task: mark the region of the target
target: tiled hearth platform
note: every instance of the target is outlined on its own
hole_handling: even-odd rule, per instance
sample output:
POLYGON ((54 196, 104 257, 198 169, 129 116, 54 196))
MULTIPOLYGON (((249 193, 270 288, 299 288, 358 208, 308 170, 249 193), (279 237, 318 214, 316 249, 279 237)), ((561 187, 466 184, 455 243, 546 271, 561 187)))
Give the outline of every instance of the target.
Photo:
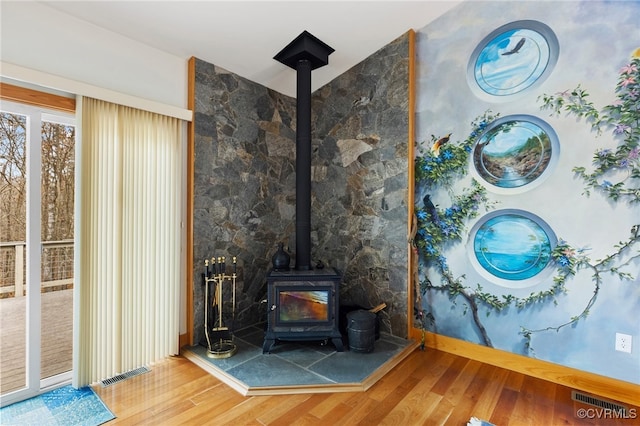
POLYGON ((264 327, 252 326, 236 332, 234 341, 238 347, 237 353, 226 359, 214 359, 206 357, 206 349, 202 345, 183 348, 184 356, 243 395, 266 395, 308 393, 364 391, 374 384, 413 351, 418 346, 416 342, 381 333, 380 338, 374 342, 374 350, 369 353, 360 353, 349 351, 347 345, 344 352, 337 352, 331 343, 325 345, 320 342, 279 342, 268 355, 262 353, 264 334, 264 327))

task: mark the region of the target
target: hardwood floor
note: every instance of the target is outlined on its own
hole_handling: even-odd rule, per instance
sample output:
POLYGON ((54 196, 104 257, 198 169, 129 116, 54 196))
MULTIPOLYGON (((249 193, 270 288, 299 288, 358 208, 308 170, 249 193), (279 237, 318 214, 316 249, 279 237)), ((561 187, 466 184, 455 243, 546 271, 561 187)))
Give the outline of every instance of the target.
POLYGON ((96 392, 117 417, 106 425, 385 425, 466 425, 472 415, 500 426, 516 425, 640 425, 640 409, 627 405, 629 419, 620 419, 617 413, 572 401, 569 388, 436 350, 429 349, 414 352, 366 392, 356 392, 244 397, 184 358, 176 357, 153 366, 150 372, 105 388, 95 387, 96 392))

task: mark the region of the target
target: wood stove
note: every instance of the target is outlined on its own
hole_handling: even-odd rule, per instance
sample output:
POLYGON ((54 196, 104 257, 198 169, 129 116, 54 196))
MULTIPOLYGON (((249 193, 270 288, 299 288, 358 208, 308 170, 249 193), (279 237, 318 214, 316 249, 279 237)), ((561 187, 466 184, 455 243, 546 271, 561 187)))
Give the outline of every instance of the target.
POLYGON ((332 268, 312 269, 311 264, 311 210, 311 71, 328 64, 328 56, 335 50, 304 30, 273 58, 297 71, 296 125, 296 269, 290 272, 288 266, 276 270, 276 263, 267 278, 268 325, 263 346, 263 353, 269 352, 277 340, 307 340, 330 339, 339 351, 343 351, 342 337, 339 330, 339 291, 340 277, 332 268))
POLYGON ((342 278, 331 269, 314 269, 303 273, 296 271, 271 271, 267 278, 268 286, 267 294, 268 306, 267 320, 268 324, 263 346, 263 353, 269 353, 277 340, 299 341, 304 340, 331 340, 339 353, 344 350, 341 334, 339 330, 339 286, 342 278))

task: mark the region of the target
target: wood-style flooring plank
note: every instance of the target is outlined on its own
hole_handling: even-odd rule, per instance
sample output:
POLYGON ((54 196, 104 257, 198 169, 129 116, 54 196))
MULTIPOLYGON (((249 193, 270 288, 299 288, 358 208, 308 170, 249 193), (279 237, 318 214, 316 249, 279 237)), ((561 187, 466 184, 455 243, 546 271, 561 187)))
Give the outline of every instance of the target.
MULTIPOLYGON (((379 402, 370 398, 364 393, 361 397, 357 398, 358 404, 352 406, 350 411, 339 417, 337 415, 334 423, 337 426, 344 426, 357 424, 371 412, 379 403, 379 402)), ((329 422, 333 422, 334 416, 330 415, 322 419, 329 422)))
POLYGON ((509 372, 504 369, 487 365, 484 365, 481 369, 488 379, 482 392, 476 402, 471 411, 477 417, 483 419, 489 419, 499 400, 501 391, 503 387, 509 372))
POLYGON ((375 384, 369 391, 369 397, 376 400, 381 401, 385 399, 396 387, 414 373, 424 362, 418 357, 410 357, 405 359, 392 370, 375 384))
POLYGON ((202 376, 200 372, 192 369, 190 363, 182 358, 168 360, 151 367, 151 372, 143 374, 105 388, 95 387, 96 393, 107 403, 111 404, 114 410, 122 411, 124 416, 134 415, 136 411, 146 410, 158 403, 166 403, 174 396, 172 392, 183 384, 187 384, 193 381, 203 379, 209 383, 218 383, 217 379, 202 376), (168 366, 167 362, 171 362, 174 369, 171 375, 163 374, 168 366), (120 388, 125 386, 129 391, 125 393, 119 392, 120 388))
POLYGON ((469 360, 461 357, 453 358, 453 361, 448 367, 444 373, 439 379, 437 383, 432 387, 432 392, 442 395, 446 393, 451 385, 460 373, 469 360))
POLYGON ((327 423, 321 420, 316 417, 306 413, 307 414, 302 414, 302 416, 298 418, 292 420, 289 424, 293 426, 307 426, 326 425, 327 423))
MULTIPOLYGON (((317 406, 328 398, 330 394, 324 393, 309 395, 307 399, 301 403, 291 408, 275 420, 274 423, 279 424, 317 424, 321 422, 319 418, 309 413, 317 406), (299 417, 302 413, 306 413, 303 417, 299 417)), ((263 420, 262 416, 259 420, 263 420)))
MULTIPOLYGON (((306 426, 327 425, 380 425, 399 426, 430 425, 465 425, 471 416, 475 416, 501 426, 520 425, 583 425, 630 426, 639 424, 639 418, 620 419, 606 418, 581 419, 577 415, 579 408, 594 408, 571 400, 571 389, 566 387, 436 350, 431 349, 424 351, 416 350, 366 392, 323 393, 311 394, 256 396, 245 397, 182 357, 175 357, 153 366, 150 372, 121 382, 107 388, 94 387, 97 393, 116 416, 108 425, 201 426, 237 425, 241 426, 290 425, 306 426)), ((630 407, 632 413, 640 414, 638 407, 630 407)))
MULTIPOLYGON (((445 424, 450 423, 450 416, 463 415, 463 411, 457 411, 456 406, 461 403, 462 399, 467 388, 475 376, 481 365, 478 361, 463 359, 454 361, 443 375, 434 386, 435 387, 431 390, 437 394, 441 394, 443 398, 441 402, 432 416, 434 420, 440 424, 445 424)), ((452 425, 456 420, 451 420, 452 425)))
POLYGON ((246 398, 229 388, 226 392, 218 393, 216 397, 209 400, 205 403, 201 403, 190 409, 171 418, 167 425, 194 425, 199 424, 203 425, 210 424, 229 424, 231 423, 216 422, 217 418, 222 415, 227 414, 231 416, 240 416, 244 411, 243 404, 247 403, 250 399, 246 398))
POLYGON ((539 424, 551 424, 552 419, 556 385, 552 383, 528 377, 524 377, 521 392, 514 408, 515 414, 510 420, 510 424, 518 425, 521 424, 534 424, 528 419, 534 419, 539 424))
POLYGON ((416 419, 421 422, 435 407, 430 404, 434 401, 438 403, 442 400, 442 396, 432 392, 434 385, 440 380, 442 376, 450 367, 455 357, 449 354, 439 351, 435 351, 427 354, 418 355, 414 357, 422 361, 412 374, 411 376, 420 380, 413 388, 387 415, 383 421, 386 424, 393 424, 394 421, 401 421, 397 424, 406 424, 406 422, 412 422, 416 419))
POLYGON ((409 394, 419 381, 419 380, 413 377, 409 376, 381 401, 377 403, 373 410, 369 411, 365 417, 360 420, 357 424, 365 426, 373 424, 380 421, 380 420, 388 415, 398 404, 402 400, 409 394))
POLYGON ((456 407, 448 400, 443 397, 435 408, 430 414, 427 420, 427 424, 437 426, 452 424, 449 422, 449 418, 455 409, 456 407))
MULTIPOLYGON (((483 367, 487 365, 479 365, 460 398, 450 402, 455 406, 455 410, 451 414, 448 420, 451 424, 459 424, 464 425, 469 419, 466 413, 473 412, 476 417, 485 418, 483 414, 478 413, 474 409, 479 399, 485 394, 489 392, 487 388, 492 378, 483 367)), ((470 374, 469 369, 466 374, 470 374)))
POLYGON ((431 414, 442 400, 442 396, 433 393, 415 392, 418 388, 414 388, 414 392, 412 392, 406 397, 386 416, 382 419, 380 424, 385 425, 406 425, 413 424, 417 425, 426 423, 431 414))
MULTIPOLYGON (((212 416, 209 420, 214 424, 236 424, 240 425, 249 423, 256 420, 261 424, 266 424, 258 418, 261 414, 272 409, 278 405, 278 398, 275 396, 258 396, 247 398, 231 410, 219 412, 217 416, 212 416)), ((290 404, 292 399, 288 398, 281 402, 290 404)), ((299 399, 300 395, 291 395, 299 399)), ((302 395, 303 399, 309 395, 302 395)))
MULTIPOLYGON (((285 400, 279 400, 273 405, 271 405, 266 409, 256 415, 256 419, 262 424, 266 425, 275 424, 284 424, 283 421, 278 419, 282 418, 289 419, 286 423, 287 425, 297 417, 292 415, 291 410, 295 410, 297 406, 302 404, 306 401, 311 398, 311 394, 302 394, 298 395, 292 395, 285 400), (290 414, 288 418, 286 414, 290 414)), ((303 413, 300 410, 298 417, 303 413)))
POLYGON ((577 414, 571 397, 571 393, 570 389, 563 386, 559 386, 555 395, 555 403, 552 415, 551 424, 570 425, 574 425, 574 416, 577 414))
POLYGON ((337 409, 335 408, 343 406, 349 409, 352 407, 344 403, 355 395, 364 395, 361 393, 353 393, 346 392, 342 393, 325 394, 329 395, 321 402, 316 405, 316 406, 309 410, 309 413, 315 417, 322 419, 337 409))
POLYGON ((504 387, 506 388, 503 388, 498 402, 491 416, 489 421, 495 424, 501 425, 508 425, 510 420, 514 413, 513 412, 519 395, 518 391, 504 387))

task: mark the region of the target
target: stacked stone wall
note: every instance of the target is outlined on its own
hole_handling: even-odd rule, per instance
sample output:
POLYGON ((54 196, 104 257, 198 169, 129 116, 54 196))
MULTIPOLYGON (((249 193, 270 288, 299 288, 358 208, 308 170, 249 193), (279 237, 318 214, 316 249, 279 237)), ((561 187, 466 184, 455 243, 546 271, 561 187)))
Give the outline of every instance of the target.
MULTIPOLYGON (((312 265, 321 262, 340 271, 343 277, 340 296, 343 303, 369 307, 384 302, 389 306, 382 312, 382 330, 406 338, 407 322, 407 277, 408 91, 408 35, 404 35, 312 94, 312 265)), ((194 198, 194 339, 197 344, 204 338, 204 319, 202 274, 204 270, 204 259, 214 256, 238 256, 238 275, 235 328, 242 328, 265 320, 266 277, 278 241, 295 250, 295 100, 201 60, 196 60, 194 198)), ((291 253, 293 266, 296 253, 291 253)))

